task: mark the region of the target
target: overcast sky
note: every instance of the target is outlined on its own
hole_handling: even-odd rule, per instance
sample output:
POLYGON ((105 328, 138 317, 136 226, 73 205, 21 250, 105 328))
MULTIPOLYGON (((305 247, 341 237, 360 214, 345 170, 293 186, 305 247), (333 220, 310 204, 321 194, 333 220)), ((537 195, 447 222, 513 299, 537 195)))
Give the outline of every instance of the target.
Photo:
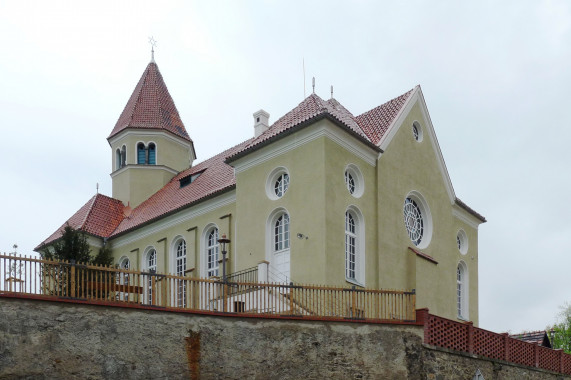
POLYGON ((201 161, 254 135, 252 113, 263 107, 274 121, 299 103, 304 97, 303 64, 305 60, 306 94, 311 92, 311 77, 316 76, 316 93, 326 100, 333 84, 335 97, 354 114, 360 114, 420 84, 424 94, 456 195, 488 219, 479 229, 479 306, 481 327, 499 332, 543 329, 554 321, 560 304, 570 301, 571 229, 567 199, 571 192, 568 147, 571 136, 571 109, 569 95, 571 80, 571 3, 566 1, 328 1, 318 2, 294 1, 221 1, 217 2, 123 1, 0 1, 0 124, 3 134, 0 197, 0 252, 9 252, 17 242, 19 254, 27 254, 95 194, 97 182, 101 193, 111 195, 111 151, 106 140, 150 59, 149 35, 158 41, 155 58, 201 161))

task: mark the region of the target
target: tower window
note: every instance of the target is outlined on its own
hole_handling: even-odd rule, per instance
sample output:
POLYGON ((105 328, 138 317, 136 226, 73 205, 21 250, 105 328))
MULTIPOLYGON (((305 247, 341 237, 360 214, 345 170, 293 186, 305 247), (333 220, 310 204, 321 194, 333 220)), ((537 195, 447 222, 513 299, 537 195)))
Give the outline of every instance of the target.
POLYGON ((150 143, 146 147, 144 143, 141 142, 137 144, 137 164, 142 165, 148 164, 149 165, 156 165, 156 146, 154 143, 150 143))
POLYGON ((156 147, 154 143, 150 143, 148 149, 148 164, 151 165, 156 165, 156 147))
POLYGON ((137 143, 137 164, 146 164, 146 151, 145 146, 143 143, 139 143, 138 145, 137 143))
POLYGON ((126 147, 127 146, 123 145, 121 151, 120 167, 122 168, 122 167, 126 166, 126 147))

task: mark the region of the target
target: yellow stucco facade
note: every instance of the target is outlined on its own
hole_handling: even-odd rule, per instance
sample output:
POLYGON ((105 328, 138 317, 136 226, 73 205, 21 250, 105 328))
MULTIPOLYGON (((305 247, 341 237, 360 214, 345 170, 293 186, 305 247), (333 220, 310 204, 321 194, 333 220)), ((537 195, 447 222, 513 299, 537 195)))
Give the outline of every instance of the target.
MULTIPOLYGON (((91 232, 90 244, 96 249, 107 243, 118 265, 128 264, 131 269, 148 270, 197 277, 221 276, 220 249, 215 241, 224 234, 229 239, 226 272, 230 274, 267 264, 267 281, 376 289, 416 290, 416 307, 428 307, 433 314, 453 319, 478 321, 478 227, 485 219, 456 198, 436 137, 420 87, 392 100, 394 110, 368 111, 366 120, 354 117, 333 99, 325 102, 314 94, 269 128, 265 111, 254 113, 256 137, 193 167, 194 149, 161 78, 152 75, 159 70, 151 63, 137 87, 162 88, 164 98, 171 101, 157 105, 168 118, 162 128, 137 127, 142 115, 153 114, 132 104, 153 104, 154 98, 139 99, 151 91, 136 90, 109 139, 112 155, 113 197, 100 200, 116 211, 104 210, 102 219, 112 214, 117 224, 103 237, 91 232), (154 162, 138 162, 137 147, 141 143, 154 149, 154 162), (390 120, 379 133, 382 116, 390 120)), ((92 229, 100 228, 101 219, 95 217, 92 229)))
MULTIPOLYGON (((117 262, 126 257, 134 267, 145 269, 146 254, 151 248, 157 251, 157 271, 172 273, 176 242, 184 238, 187 250, 187 268, 193 276, 206 276, 206 233, 209 227, 215 226, 230 239, 227 269, 229 273, 255 267, 264 260, 272 265, 274 258, 275 216, 286 213, 289 217, 289 265, 287 281, 349 287, 354 286, 390 289, 416 289, 417 307, 429 307, 432 313, 454 319, 458 318, 457 291, 457 268, 461 262, 467 269, 467 292, 463 295, 469 300, 464 317, 478 324, 478 225, 480 221, 456 204, 434 134, 421 97, 417 97, 400 118, 384 151, 376 150, 343 130, 331 120, 323 119, 228 163, 235 168, 236 187, 220 195, 110 240, 117 262), (415 246, 407 232, 403 216, 403 207, 406 197, 411 193, 425 201, 424 230, 424 241, 415 246), (350 210, 358 222, 356 277, 348 278, 346 271, 346 213, 350 210), (289 176, 289 186, 281 198, 273 195, 275 175, 281 172, 289 176), (351 167, 358 182, 359 191, 352 194, 348 191, 344 173, 351 167), (457 238, 459 231, 464 231, 468 251, 464 254, 459 251, 457 238), (422 139, 416 140, 412 130, 413 122, 420 128, 422 139)), ((131 136, 131 145, 138 141, 135 136, 131 136)), ((117 181, 118 188, 126 185, 117 181)))

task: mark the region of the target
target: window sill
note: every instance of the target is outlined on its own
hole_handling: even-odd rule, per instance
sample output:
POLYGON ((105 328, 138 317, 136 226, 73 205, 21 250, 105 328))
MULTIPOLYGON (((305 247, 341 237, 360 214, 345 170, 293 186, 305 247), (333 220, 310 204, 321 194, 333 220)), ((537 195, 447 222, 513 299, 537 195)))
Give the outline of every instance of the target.
POLYGON ((364 288, 365 286, 364 284, 354 279, 350 278, 345 278, 345 281, 351 284, 364 288))

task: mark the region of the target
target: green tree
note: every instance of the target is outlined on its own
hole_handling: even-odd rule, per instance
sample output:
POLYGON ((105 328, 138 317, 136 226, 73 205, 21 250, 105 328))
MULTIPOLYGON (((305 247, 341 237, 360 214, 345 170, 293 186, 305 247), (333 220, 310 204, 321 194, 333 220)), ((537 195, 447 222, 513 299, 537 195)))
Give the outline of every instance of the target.
POLYGON ((110 266, 113 262, 113 258, 111 254, 111 249, 106 245, 101 248, 96 256, 93 257, 87 240, 87 236, 81 231, 72 227, 68 223, 64 228, 60 239, 50 246, 43 248, 42 255, 44 259, 60 261, 69 261, 73 260, 77 263, 110 266))
POLYGON ((548 327, 548 329, 553 349, 563 349, 567 353, 571 354, 571 304, 567 303, 560 307, 561 311, 558 315, 558 319, 557 323, 552 326, 548 327))
POLYGON ((67 224, 62 231, 62 237, 49 246, 43 247, 41 255, 44 259, 56 261, 67 261, 68 264, 59 264, 44 263, 43 268, 43 279, 46 286, 44 292, 61 296, 73 296, 81 298, 88 296, 104 299, 111 295, 108 290, 109 284, 113 284, 115 279, 115 273, 111 271, 105 271, 86 267, 80 264, 108 266, 112 265, 113 259, 109 245, 105 244, 95 256, 91 256, 91 250, 85 234, 67 224))

